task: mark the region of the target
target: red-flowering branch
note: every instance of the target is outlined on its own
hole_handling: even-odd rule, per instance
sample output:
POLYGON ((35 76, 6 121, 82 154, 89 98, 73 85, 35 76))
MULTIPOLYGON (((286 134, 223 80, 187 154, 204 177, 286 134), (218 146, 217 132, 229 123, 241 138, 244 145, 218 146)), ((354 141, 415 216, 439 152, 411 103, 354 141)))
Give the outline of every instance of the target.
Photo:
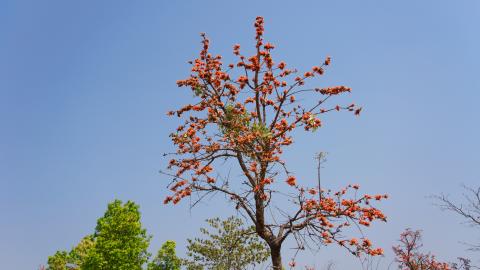
POLYGON ((393 250, 396 256, 396 260, 399 264, 399 268, 403 270, 450 270, 451 268, 448 263, 442 262, 437 261, 434 255, 422 253, 420 249, 422 246, 421 235, 421 231, 413 231, 410 229, 408 229, 400 235, 400 245, 393 247, 393 250))

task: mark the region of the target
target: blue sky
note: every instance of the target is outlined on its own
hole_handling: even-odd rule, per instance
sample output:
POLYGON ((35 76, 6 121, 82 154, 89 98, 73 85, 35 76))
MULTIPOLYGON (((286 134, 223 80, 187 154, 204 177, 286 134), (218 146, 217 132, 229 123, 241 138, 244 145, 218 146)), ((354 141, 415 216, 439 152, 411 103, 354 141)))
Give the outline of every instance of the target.
MULTIPOLYGON (((365 107, 360 119, 347 114, 330 115, 324 119, 325 126, 315 133, 301 134, 284 156, 294 171, 303 179, 315 177, 313 154, 319 151, 330 152, 324 179, 333 188, 353 182, 361 184, 364 191, 370 193, 388 193, 392 196, 382 207, 390 219, 387 224, 380 224, 366 234, 387 250, 386 265, 391 261, 390 249, 403 229, 409 227, 424 230, 425 247, 447 261, 463 255, 474 257, 460 242, 480 240, 479 232, 460 224, 461 220, 436 208, 427 196, 443 192, 452 194, 453 199, 460 198, 460 184, 475 185, 480 184, 479 155, 480 150, 478 118, 480 43, 480 4, 476 1, 213 1, 8 1, 0 2, 0 211, 0 260, 4 269, 34 269, 58 249, 69 249, 83 236, 93 231, 96 220, 104 211, 108 202, 116 198, 133 200, 141 205, 145 227, 154 235, 151 248, 154 252, 167 239, 178 241, 180 255, 185 252, 186 238, 195 237, 204 218, 234 214, 232 208, 220 199, 208 202, 191 211, 186 203, 175 207, 162 205, 168 180, 157 172, 167 163, 161 154, 173 150, 167 134, 179 123, 165 116, 165 112, 193 99, 186 89, 178 89, 174 82, 189 75, 187 61, 195 58, 200 47, 198 34, 205 31, 211 39, 213 50, 229 58, 233 43, 240 43, 244 47, 253 46, 253 20, 257 15, 265 16, 266 38, 277 46, 276 56, 302 71, 316 64, 331 55, 334 63, 322 85, 346 84, 354 89, 345 101, 353 101, 365 107)), ((321 267, 331 260, 336 262, 339 270, 358 268, 358 262, 338 247, 327 247, 316 253, 306 252, 300 257, 303 262, 321 267)), ((283 253, 286 261, 292 253, 287 247, 283 253)))

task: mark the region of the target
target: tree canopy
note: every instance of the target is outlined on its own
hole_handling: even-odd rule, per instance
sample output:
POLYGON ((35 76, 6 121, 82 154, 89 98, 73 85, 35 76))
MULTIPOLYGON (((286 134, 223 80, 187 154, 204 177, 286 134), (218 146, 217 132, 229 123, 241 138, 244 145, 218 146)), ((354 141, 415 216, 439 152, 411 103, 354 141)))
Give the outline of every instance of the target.
POLYGON ((362 108, 352 103, 347 105, 329 104, 333 97, 351 92, 351 88, 342 85, 327 87, 305 87, 306 81, 322 77, 332 59, 328 57, 300 75, 295 68, 289 68, 284 61, 275 62, 272 56, 273 44, 264 41, 264 19, 258 16, 254 22, 255 32, 254 54, 248 57, 242 53, 238 44, 232 46, 235 60, 224 65, 223 57, 210 53, 210 40, 202 33, 202 46, 199 57, 191 62, 191 74, 185 79, 177 81, 177 86, 189 88, 195 96, 195 101, 167 114, 181 118, 179 126, 170 136, 176 148, 168 167, 171 171, 163 172, 173 178, 170 187, 172 194, 163 202, 176 204, 186 197, 194 196, 194 202, 201 200, 209 193, 222 193, 254 225, 256 234, 269 245, 274 270, 282 269, 281 249, 285 239, 293 235, 299 248, 303 248, 308 240, 317 245, 336 243, 354 254, 380 255, 384 250, 373 246, 370 240, 362 236, 360 240, 344 235, 345 228, 354 223, 359 226, 370 226, 374 220, 386 221, 386 217, 372 202, 385 199, 387 195, 361 195, 357 193, 358 185, 349 185, 336 192, 330 192, 296 177, 282 158, 283 150, 294 143, 294 133, 300 129, 313 132, 324 125, 322 119, 329 112, 347 111, 359 115, 362 108), (234 179, 222 174, 226 165, 237 169, 241 176, 234 179), (278 202, 291 202, 289 207, 278 207, 278 202), (288 191, 278 185, 285 183, 288 191))
POLYGON ((244 229, 242 219, 230 217, 225 220, 221 220, 216 218, 206 220, 210 229, 203 228, 199 229, 205 238, 188 239, 187 254, 189 258, 185 262, 187 269, 232 270, 244 270, 262 263, 268 259, 269 255, 269 250, 265 243, 261 241, 255 232, 255 228, 252 226, 244 229))
POLYGON ((94 233, 82 239, 80 243, 69 252, 63 251, 58 251, 52 256, 48 258, 48 270, 55 270, 74 269, 91 270, 100 270, 104 269, 115 270, 140 270, 147 261, 150 255, 147 251, 151 237, 147 235, 146 231, 141 225, 139 206, 130 201, 123 203, 118 199, 109 204, 103 217, 98 219, 96 228, 94 233))

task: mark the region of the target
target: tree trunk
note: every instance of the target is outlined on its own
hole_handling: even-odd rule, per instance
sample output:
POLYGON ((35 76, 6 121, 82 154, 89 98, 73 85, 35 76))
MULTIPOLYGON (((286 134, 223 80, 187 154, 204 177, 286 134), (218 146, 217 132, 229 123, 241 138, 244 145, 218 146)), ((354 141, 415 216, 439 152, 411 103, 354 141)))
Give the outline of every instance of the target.
POLYGON ((275 270, 280 270, 284 269, 282 268, 281 249, 281 245, 270 245, 271 258, 272 262, 272 269, 275 270))

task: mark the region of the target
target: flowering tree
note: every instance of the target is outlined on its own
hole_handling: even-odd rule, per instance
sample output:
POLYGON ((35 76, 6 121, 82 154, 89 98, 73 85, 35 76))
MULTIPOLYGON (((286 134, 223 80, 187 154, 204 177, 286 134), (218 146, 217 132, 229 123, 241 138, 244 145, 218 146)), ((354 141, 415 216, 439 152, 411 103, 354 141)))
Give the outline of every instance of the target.
POLYGON ((263 17, 257 17, 254 24, 256 31, 254 56, 246 57, 240 51, 240 45, 234 45, 233 52, 238 60, 224 67, 221 55, 212 55, 209 51, 209 39, 201 33, 203 47, 198 58, 190 62, 192 74, 186 79, 177 81, 178 86, 190 88, 197 101, 167 114, 181 118, 185 121, 170 136, 177 149, 169 163, 170 172, 164 172, 172 177, 170 188, 173 193, 163 202, 176 204, 183 198, 193 195, 199 200, 211 193, 222 193, 254 224, 256 233, 269 245, 273 269, 282 269, 281 250, 283 241, 293 234, 300 248, 309 240, 319 245, 337 243, 357 256, 361 254, 380 255, 383 251, 379 248, 373 248, 371 241, 365 238, 356 239, 342 235, 344 229, 354 223, 361 226, 369 226, 373 220, 386 220, 384 214, 369 202, 373 200, 383 200, 387 195, 369 195, 357 196, 358 185, 350 185, 337 192, 326 191, 316 187, 307 188, 288 170, 287 165, 281 158, 283 149, 293 143, 292 133, 296 130, 314 131, 322 125, 321 116, 332 111, 349 111, 358 115, 362 109, 354 104, 344 106, 336 105, 325 107, 327 101, 334 96, 350 92, 350 88, 343 86, 307 89, 301 88, 307 80, 323 75, 332 60, 328 57, 319 65, 294 78, 288 79, 298 71, 287 67, 285 62, 274 63, 271 53, 275 46, 263 40, 264 22, 263 17), (232 181, 220 173, 225 164, 235 166, 241 171, 241 178, 232 181), (291 207, 279 209, 273 202, 281 200, 291 202, 291 207), (316 102, 310 105, 300 102, 297 96, 308 97, 316 102), (276 181, 285 182, 291 190, 286 195, 276 181), (352 197, 346 198, 346 193, 351 193, 352 197))
MULTIPOLYGON (((399 264, 399 269, 406 270, 448 270, 452 269, 448 263, 442 262, 437 261, 434 255, 421 253, 419 249, 421 248, 422 244, 420 231, 413 231, 410 229, 408 229, 400 235, 400 245, 392 248, 396 256, 396 260, 399 264)), ((454 270, 455 269, 462 269, 455 266, 454 270)))

